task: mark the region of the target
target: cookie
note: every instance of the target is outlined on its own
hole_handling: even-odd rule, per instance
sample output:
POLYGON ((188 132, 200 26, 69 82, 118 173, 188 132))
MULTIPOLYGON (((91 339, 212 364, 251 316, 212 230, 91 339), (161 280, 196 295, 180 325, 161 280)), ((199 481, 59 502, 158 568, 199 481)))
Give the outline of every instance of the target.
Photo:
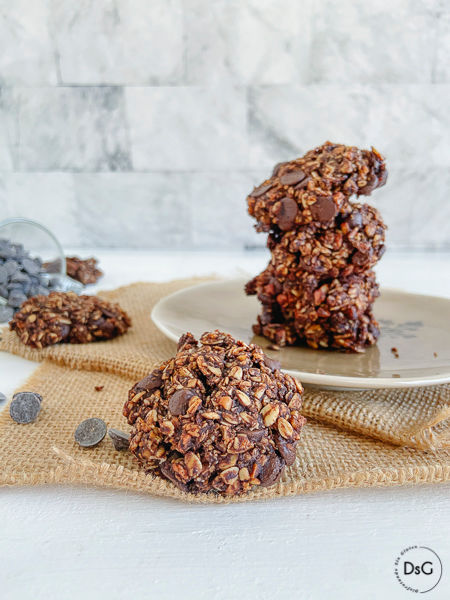
POLYGON ((248 294, 256 294, 263 306, 263 310, 254 327, 254 332, 258 335, 263 335, 280 346, 300 344, 305 343, 314 349, 336 349, 354 352, 362 352, 366 347, 375 343, 379 335, 378 324, 372 314, 372 305, 380 293, 373 270, 362 274, 321 282, 313 275, 305 273, 300 280, 282 282, 278 280, 270 267, 248 284, 246 290, 248 294))
POLYGON ((312 223, 279 236, 275 234, 269 235, 268 246, 272 254, 271 263, 279 280, 294 279, 306 271, 325 279, 335 278, 339 276, 346 277, 352 274, 359 274, 373 267, 384 254, 385 226, 377 210, 369 205, 354 205, 336 221, 335 227, 328 229, 319 228, 312 223))
POLYGON ((321 146, 307 153, 302 157, 276 166, 271 177, 253 190, 247 198, 248 213, 257 220, 257 231, 270 231, 283 232, 295 229, 302 225, 313 223, 320 227, 333 227, 337 215, 349 210, 349 198, 354 195, 370 194, 373 190, 385 184, 387 176, 384 160, 376 150, 361 150, 357 148, 327 142, 321 146))
POLYGON ((202 335, 199 342, 189 333, 181 337, 176 356, 161 365, 131 389, 123 412, 132 428, 129 446, 143 468, 148 472, 171 481, 184 491, 195 493, 214 492, 225 495, 243 494, 256 486, 271 486, 279 480, 286 465, 294 464, 296 448, 305 419, 300 414, 303 389, 299 382, 279 370, 279 364, 266 356, 258 346, 237 341, 229 335, 216 330, 202 335))
POLYGON ((25 301, 9 323, 10 329, 16 332, 22 342, 27 345, 39 349, 62 342, 75 343, 85 343, 111 339, 126 332, 131 325, 131 319, 119 306, 94 296, 83 295, 79 296, 72 292, 51 292, 48 296, 38 295, 25 301))

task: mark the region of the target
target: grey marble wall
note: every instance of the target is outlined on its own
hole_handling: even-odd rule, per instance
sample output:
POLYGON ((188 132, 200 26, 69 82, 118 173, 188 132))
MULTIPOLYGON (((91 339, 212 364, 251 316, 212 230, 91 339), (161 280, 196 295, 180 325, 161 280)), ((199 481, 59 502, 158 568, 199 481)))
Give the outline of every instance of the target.
POLYGON ((450 248, 450 2, 443 0, 0 0, 0 217, 26 215, 53 227, 65 245, 90 246, 200 248, 204 247, 239 248, 264 244, 263 236, 256 235, 245 209, 245 194, 269 173, 273 163, 297 156, 326 140, 375 147, 386 155, 390 171, 388 185, 372 197, 390 226, 389 242, 393 247, 450 248))

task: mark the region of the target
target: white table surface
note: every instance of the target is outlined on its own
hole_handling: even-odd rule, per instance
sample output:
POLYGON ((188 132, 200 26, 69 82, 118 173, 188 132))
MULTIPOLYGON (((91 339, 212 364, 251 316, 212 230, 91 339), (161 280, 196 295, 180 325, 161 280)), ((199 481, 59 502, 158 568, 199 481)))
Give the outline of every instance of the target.
MULTIPOLYGON (((288 600, 300 599, 407 598, 413 595, 398 584, 393 573, 395 558, 402 549, 415 544, 429 546, 439 554, 444 566, 443 579, 426 598, 450 599, 450 484, 435 485, 369 489, 346 489, 249 504, 217 506, 189 505, 136 493, 80 487, 56 486, 25 488, 1 488, 0 493, 0 598, 5 600, 95 598, 171 599, 179 596, 184 599, 281 598, 288 600)), ((138 280, 161 280, 216 273, 227 275, 258 272, 266 262, 265 253, 172 253, 93 250, 106 274, 99 287, 105 289, 138 280)), ((450 255, 388 253, 377 268, 381 284, 420 293, 450 296, 450 255)), ((35 367, 35 363, 0 353, 0 389, 8 395, 35 367)))

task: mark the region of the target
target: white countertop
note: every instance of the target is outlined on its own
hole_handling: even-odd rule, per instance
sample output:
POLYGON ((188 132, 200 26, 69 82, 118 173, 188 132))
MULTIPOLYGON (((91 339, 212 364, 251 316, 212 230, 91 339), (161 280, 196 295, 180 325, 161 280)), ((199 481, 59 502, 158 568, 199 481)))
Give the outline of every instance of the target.
MULTIPOLYGON (((438 553, 443 563, 444 573, 440 584, 426 597, 447 600, 450 596, 450 484, 431 486, 341 490, 249 504, 215 506, 187 505, 146 495, 101 489, 66 487, 4 488, 0 490, 0 598, 11 600, 122 598, 195 599, 271 598, 298 599, 408 598, 412 594, 401 587, 394 577, 394 560, 403 549, 415 544, 428 546, 438 553)), ((165 280, 196 275, 257 273, 265 265, 267 255, 258 252, 238 253, 91 251, 82 250, 80 256, 97 255, 106 274, 99 287, 105 289, 139 280, 165 280)), ((450 254, 386 254, 377 270, 381 284, 420 293, 450 296, 450 254)), ((21 358, 0 354, 0 391, 9 394, 35 368, 35 364, 21 358)))

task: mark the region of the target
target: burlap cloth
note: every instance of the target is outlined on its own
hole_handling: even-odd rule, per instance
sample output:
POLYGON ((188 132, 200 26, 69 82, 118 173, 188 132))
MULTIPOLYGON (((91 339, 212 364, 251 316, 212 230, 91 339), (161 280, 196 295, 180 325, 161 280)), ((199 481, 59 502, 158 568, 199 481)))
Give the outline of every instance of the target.
POLYGON ((0 413, 0 485, 31 485, 49 483, 89 484, 136 490, 196 502, 228 502, 270 498, 338 487, 355 487, 440 482, 450 480, 450 386, 446 385, 419 389, 354 392, 305 391, 304 413, 309 419, 302 433, 295 464, 285 471, 281 481, 275 487, 258 489, 238 499, 226 499, 212 494, 194 496, 182 492, 170 483, 143 473, 129 452, 116 452, 107 437, 94 449, 82 449, 74 442, 73 432, 82 420, 94 416, 103 418, 109 426, 128 431, 129 427, 122 415, 122 407, 132 384, 151 370, 154 364, 167 358, 175 352, 176 345, 157 330, 150 319, 151 308, 161 298, 196 281, 186 280, 160 284, 138 283, 99 295, 117 302, 132 316, 134 326, 126 335, 113 341, 82 345, 59 345, 39 351, 30 349, 19 342, 15 333, 3 329, 0 349, 42 363, 20 389, 39 392, 44 398, 42 409, 36 423, 20 426, 11 420, 7 408, 0 413), (105 386, 97 392, 94 386, 105 386))

